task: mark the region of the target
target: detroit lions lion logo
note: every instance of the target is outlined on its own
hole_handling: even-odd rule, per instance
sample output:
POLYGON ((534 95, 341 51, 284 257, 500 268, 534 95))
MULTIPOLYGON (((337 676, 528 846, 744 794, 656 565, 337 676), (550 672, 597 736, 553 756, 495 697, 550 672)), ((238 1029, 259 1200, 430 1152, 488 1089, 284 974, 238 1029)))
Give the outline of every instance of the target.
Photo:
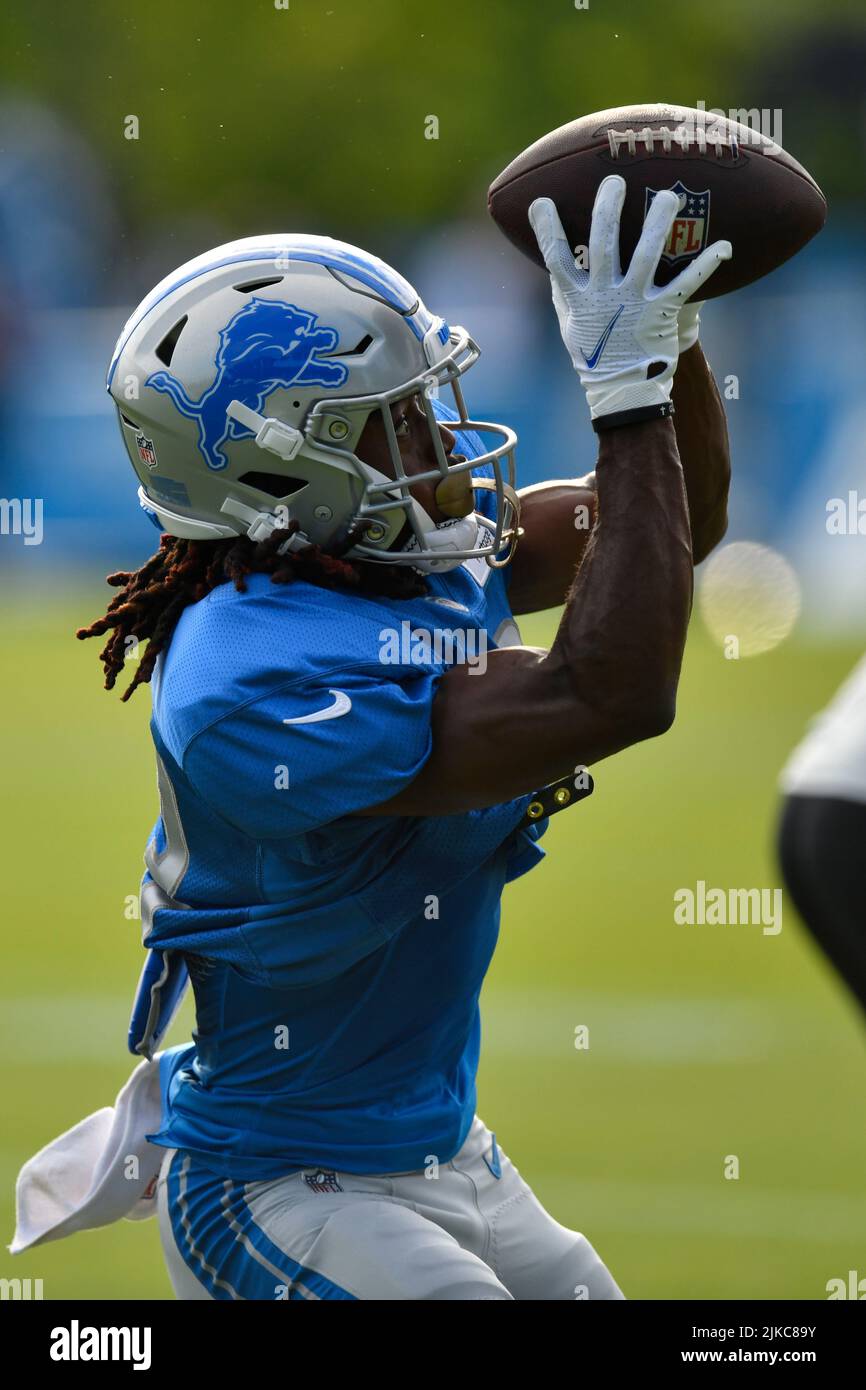
POLYGON ((339 338, 335 329, 318 325, 317 315, 284 302, 253 298, 220 330, 215 379, 197 400, 191 400, 182 384, 166 370, 151 375, 145 384, 169 396, 182 415, 198 422, 198 447, 210 470, 222 470, 229 464, 222 446, 228 441, 252 436, 252 431, 226 416, 227 408, 234 399, 262 414, 265 400, 275 390, 282 387, 320 385, 334 389, 343 385, 349 374, 344 363, 323 361, 320 356, 333 350, 339 338))

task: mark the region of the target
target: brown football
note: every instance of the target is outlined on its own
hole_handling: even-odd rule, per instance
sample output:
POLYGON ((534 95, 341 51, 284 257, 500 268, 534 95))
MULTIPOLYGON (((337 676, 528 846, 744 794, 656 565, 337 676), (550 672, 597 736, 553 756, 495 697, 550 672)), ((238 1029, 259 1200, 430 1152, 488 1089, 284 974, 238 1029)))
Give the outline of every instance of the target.
POLYGON ((544 265, 526 213, 534 198, 546 196, 554 200, 572 248, 588 247, 590 215, 598 186, 609 173, 621 174, 628 185, 621 223, 620 253, 623 270, 627 267, 654 192, 671 188, 680 195, 681 205, 656 275, 656 284, 665 284, 704 247, 721 238, 731 241, 734 256, 714 273, 701 293, 706 299, 734 291, 766 275, 801 249, 824 225, 827 209, 823 194, 811 175, 768 135, 715 113, 674 105, 650 104, 615 108, 584 116, 547 134, 519 154, 490 185, 487 202, 493 219, 513 244, 540 265, 544 265))

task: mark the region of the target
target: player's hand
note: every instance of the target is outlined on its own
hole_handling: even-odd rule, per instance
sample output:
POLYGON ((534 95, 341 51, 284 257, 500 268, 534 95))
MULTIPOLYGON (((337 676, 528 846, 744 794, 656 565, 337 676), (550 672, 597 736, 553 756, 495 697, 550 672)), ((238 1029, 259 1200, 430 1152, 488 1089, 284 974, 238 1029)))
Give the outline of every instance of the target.
POLYGON ((619 261, 619 227, 626 186, 621 176, 608 176, 600 185, 593 208, 589 246, 589 271, 577 267, 553 202, 546 197, 533 201, 528 216, 550 275, 553 298, 564 342, 587 395, 592 418, 668 402, 679 352, 678 315, 684 304, 732 252, 730 243, 722 240, 708 247, 665 287, 656 287, 652 281, 679 205, 678 197, 667 189, 655 195, 627 272, 623 276, 619 261))

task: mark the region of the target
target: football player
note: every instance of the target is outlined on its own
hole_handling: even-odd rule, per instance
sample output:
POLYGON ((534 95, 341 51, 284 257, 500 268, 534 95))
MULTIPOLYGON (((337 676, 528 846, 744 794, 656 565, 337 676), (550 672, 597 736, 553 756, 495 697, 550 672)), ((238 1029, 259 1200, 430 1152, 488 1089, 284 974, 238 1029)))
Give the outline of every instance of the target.
POLYGON ((578 268, 550 200, 531 208, 564 342, 586 393, 599 447, 596 474, 515 491, 512 430, 469 417, 461 383, 480 351, 467 331, 431 314, 405 279, 371 254, 323 236, 259 236, 216 248, 169 275, 132 314, 118 341, 108 380, 144 507, 163 532, 159 550, 139 571, 109 576, 118 591, 105 616, 77 635, 110 634, 102 655, 108 689, 145 640, 124 699, 150 680, 161 811, 147 850, 141 903, 147 962, 131 1028, 131 1048, 151 1058, 190 974, 197 1008, 194 1042, 163 1053, 159 1210, 162 1239, 174 1290, 183 1299, 618 1299, 624 1295, 588 1240, 549 1216, 475 1111, 480 989, 496 943, 503 886, 537 864, 547 817, 588 790, 585 767, 670 728, 692 597, 693 567, 725 533, 729 462, 723 407, 697 340, 697 306, 685 306, 732 248, 715 243, 660 289, 653 279, 678 203, 674 193, 658 193, 624 275, 617 255, 624 182, 615 176, 602 182, 593 212, 588 271, 578 268), (550 651, 521 646, 513 616, 566 604, 550 651))
POLYGON ((788 890, 807 928, 866 1012, 866 906, 860 856, 866 833, 866 661, 863 657, 787 761, 780 778, 783 801, 777 830, 779 858, 788 890))

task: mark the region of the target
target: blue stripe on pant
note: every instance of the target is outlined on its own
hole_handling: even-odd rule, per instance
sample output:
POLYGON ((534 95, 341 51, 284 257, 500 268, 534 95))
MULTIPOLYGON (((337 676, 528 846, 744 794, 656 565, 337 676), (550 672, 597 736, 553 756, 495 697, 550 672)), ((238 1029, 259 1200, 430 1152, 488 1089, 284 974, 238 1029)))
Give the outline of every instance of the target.
POLYGON ((167 1180, 169 1210, 174 1240, 188 1268, 215 1300, 354 1300, 353 1295, 318 1272, 307 1268, 278 1248, 257 1225, 247 1203, 243 1186, 220 1178, 198 1164, 181 1150, 177 1152, 170 1164, 167 1180))

